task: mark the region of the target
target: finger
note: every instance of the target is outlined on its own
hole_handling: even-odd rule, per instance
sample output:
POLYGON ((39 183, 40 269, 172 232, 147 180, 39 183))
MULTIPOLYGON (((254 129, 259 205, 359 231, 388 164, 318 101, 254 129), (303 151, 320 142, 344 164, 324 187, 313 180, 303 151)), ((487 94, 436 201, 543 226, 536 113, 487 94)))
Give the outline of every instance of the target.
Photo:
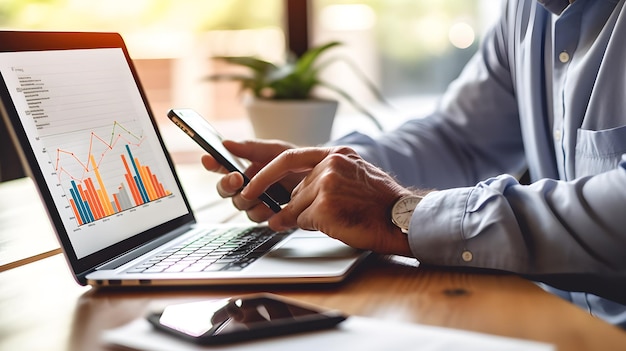
POLYGON ((231 197, 235 195, 240 191, 244 184, 244 179, 242 175, 238 172, 232 172, 227 174, 219 180, 216 186, 218 194, 222 197, 226 198, 231 197))
MULTIPOLYGON (((299 227, 301 214, 311 206, 318 194, 318 188, 313 180, 317 177, 314 171, 306 177, 296 186, 292 192, 290 201, 285 205, 281 211, 270 218, 268 223, 273 230, 286 230, 295 227, 299 227)), ((308 227, 300 227, 303 229, 313 229, 308 227)))
POLYGON ((324 232, 319 223, 319 214, 317 216, 314 201, 308 207, 304 208, 296 220, 296 226, 302 229, 307 230, 318 230, 324 232))
POLYGON ((205 169, 212 172, 221 173, 228 173, 228 171, 214 158, 210 155, 206 154, 208 155, 203 155, 201 158, 201 162, 205 169))
POLYGON ((242 196, 249 199, 258 197, 263 192, 272 184, 277 182, 290 173, 298 173, 308 171, 312 169, 327 156, 332 150, 328 148, 302 148, 298 149, 287 150, 276 157, 257 173, 251 180, 242 192, 242 196))
POLYGON ((232 197, 232 200, 233 204, 237 209, 248 212, 255 208, 257 206, 262 203, 259 199, 255 199, 249 200, 237 194, 232 197))
POLYGON ((305 185, 304 186, 306 179, 307 181, 307 177, 306 176, 303 180, 294 187, 291 193, 290 201, 297 197, 301 190, 305 185))
POLYGON ((271 218, 275 213, 267 206, 264 203, 260 202, 258 204, 245 212, 250 220, 259 223, 264 222, 271 218))
POLYGON ((308 188, 304 188, 299 194, 299 195, 294 198, 277 214, 276 214, 269 219, 268 223, 272 229, 281 231, 296 227, 306 230, 321 230, 318 227, 318 223, 315 221, 320 214, 314 208, 317 197, 317 193, 316 189, 308 188))

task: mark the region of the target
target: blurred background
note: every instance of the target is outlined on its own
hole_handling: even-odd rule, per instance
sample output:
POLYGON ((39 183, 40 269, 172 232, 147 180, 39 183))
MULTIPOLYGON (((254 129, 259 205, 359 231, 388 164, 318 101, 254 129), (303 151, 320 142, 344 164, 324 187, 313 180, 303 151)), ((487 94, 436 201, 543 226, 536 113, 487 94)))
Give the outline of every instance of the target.
MULTIPOLYGON (((251 135, 237 83, 212 83, 202 79, 207 75, 229 69, 210 57, 229 55, 252 55, 272 61, 284 61, 289 51, 300 55, 307 47, 337 39, 345 44, 340 49, 327 54, 344 56, 356 64, 394 106, 393 110, 378 108, 373 97, 363 87, 361 81, 339 64, 325 72, 326 79, 340 86, 364 104, 373 106, 383 116, 385 125, 396 125, 407 117, 426 114, 432 109, 437 97, 454 78, 477 49, 482 36, 500 15, 504 0, 246 0, 28 0, 1 0, 0 5, 0 30, 108 31, 119 32, 124 37, 156 119, 176 162, 197 162, 197 147, 186 140, 166 122, 165 114, 171 107, 192 107, 214 122, 228 138, 243 138, 251 135)), ((3 124, 0 131, 0 181, 24 176, 3 124)), ((347 132, 356 125, 367 130, 370 126, 350 122, 350 117, 358 118, 358 113, 343 102, 339 112, 342 117, 337 133, 347 132)))

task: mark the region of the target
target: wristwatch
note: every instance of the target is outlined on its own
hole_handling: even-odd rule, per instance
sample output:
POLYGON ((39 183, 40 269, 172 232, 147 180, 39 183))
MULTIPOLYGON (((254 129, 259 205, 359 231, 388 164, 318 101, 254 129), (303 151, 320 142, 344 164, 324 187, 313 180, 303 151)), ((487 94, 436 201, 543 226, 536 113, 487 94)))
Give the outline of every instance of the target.
POLYGON ((403 233, 408 233, 409 229, 410 221, 413 213, 416 207, 423 198, 422 196, 415 195, 411 194, 402 197, 396 201, 392 208, 391 213, 391 219, 393 224, 400 228, 403 233))

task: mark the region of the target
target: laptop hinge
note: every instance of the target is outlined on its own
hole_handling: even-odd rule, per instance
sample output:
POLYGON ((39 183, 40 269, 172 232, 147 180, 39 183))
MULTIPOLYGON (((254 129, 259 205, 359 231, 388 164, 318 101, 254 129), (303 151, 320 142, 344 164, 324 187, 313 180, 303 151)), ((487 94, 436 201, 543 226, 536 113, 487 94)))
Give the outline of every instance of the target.
POLYGON ((189 224, 157 238, 134 249, 116 257, 96 268, 96 270, 108 270, 115 269, 152 250, 160 246, 189 231, 191 224, 189 224))

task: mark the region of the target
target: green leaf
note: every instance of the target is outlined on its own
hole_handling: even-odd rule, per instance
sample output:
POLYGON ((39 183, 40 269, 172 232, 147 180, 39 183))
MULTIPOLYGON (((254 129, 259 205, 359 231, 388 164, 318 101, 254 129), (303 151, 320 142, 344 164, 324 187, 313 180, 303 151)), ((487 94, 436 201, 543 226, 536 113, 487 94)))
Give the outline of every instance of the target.
POLYGON ((235 56, 233 57, 215 57, 215 59, 222 60, 232 64, 248 67, 256 73, 265 74, 272 71, 277 69, 276 65, 272 63, 253 57, 244 56, 240 57, 235 56))
POLYGON ((313 66, 315 62, 322 53, 331 48, 342 44, 336 41, 334 41, 323 45, 312 48, 306 51, 298 60, 296 64, 296 70, 297 74, 302 74, 313 69, 313 66))
MULTIPOLYGON (((317 85, 322 85, 342 96, 360 111, 367 115, 382 129, 375 117, 364 108, 348 94, 336 86, 321 82, 318 78, 318 73, 337 59, 328 60, 320 64, 316 64, 320 56, 327 50, 342 43, 334 41, 309 49, 299 58, 292 54, 287 57, 287 61, 284 65, 278 66, 272 63, 253 57, 244 56, 238 57, 218 57, 214 59, 223 60, 231 64, 247 67, 251 70, 252 75, 234 74, 224 74, 210 76, 206 79, 215 81, 224 80, 239 81, 242 85, 242 90, 250 89, 255 96, 276 99, 306 99, 311 98, 312 91, 317 85)), ((344 59, 351 70, 355 73, 378 100, 388 105, 384 98, 362 72, 351 62, 344 59)))

